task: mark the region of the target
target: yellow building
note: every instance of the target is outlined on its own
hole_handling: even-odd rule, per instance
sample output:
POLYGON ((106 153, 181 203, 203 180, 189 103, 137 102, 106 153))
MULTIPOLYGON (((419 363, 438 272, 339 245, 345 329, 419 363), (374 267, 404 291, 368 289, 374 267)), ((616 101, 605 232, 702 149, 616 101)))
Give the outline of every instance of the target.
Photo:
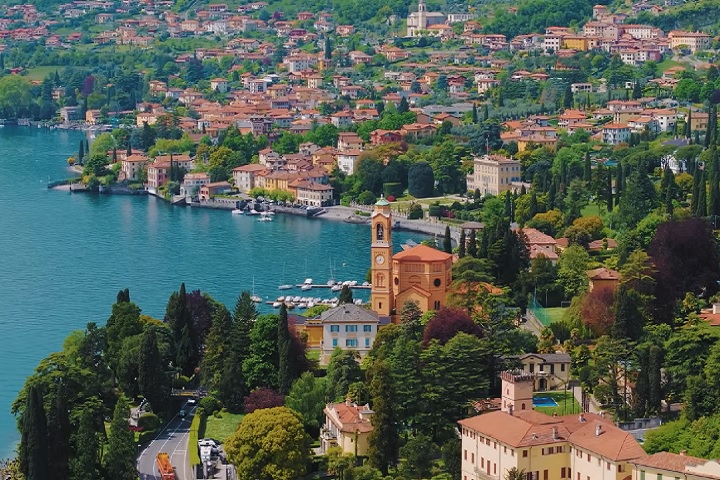
POLYGON ((588 51, 588 38, 583 36, 572 36, 568 35, 563 37, 562 40, 563 48, 568 49, 572 49, 580 51, 588 51))
POLYGON ((593 414, 566 415, 554 417, 532 410, 532 390, 533 376, 523 372, 504 372, 502 376, 502 410, 488 413, 460 421, 462 447, 461 458, 461 479, 466 480, 500 480, 505 478, 507 471, 514 468, 525 471, 529 478, 540 480, 630 480, 632 476, 632 461, 647 456, 632 435, 616 427, 609 419, 593 414))
POLYGON ((678 454, 667 452, 660 452, 631 462, 634 466, 633 480, 675 480, 681 478, 685 480, 707 480, 720 478, 720 464, 715 460, 708 460, 690 456, 683 453, 678 454))
POLYGON ((372 236, 371 253, 372 271, 371 308, 380 315, 393 317, 406 301, 415 301, 422 311, 436 310, 445 305, 449 286, 452 280, 452 255, 424 245, 419 245, 392 255, 392 217, 390 204, 382 197, 375 205, 375 209, 372 215, 372 236))
POLYGON ((332 447, 340 447, 345 454, 352 454, 356 456, 366 456, 368 451, 368 441, 373 428, 370 418, 373 412, 368 405, 360 406, 346 399, 344 403, 329 404, 324 408, 325 422, 321 429, 320 436, 321 441, 320 448, 321 453, 325 454, 332 447))

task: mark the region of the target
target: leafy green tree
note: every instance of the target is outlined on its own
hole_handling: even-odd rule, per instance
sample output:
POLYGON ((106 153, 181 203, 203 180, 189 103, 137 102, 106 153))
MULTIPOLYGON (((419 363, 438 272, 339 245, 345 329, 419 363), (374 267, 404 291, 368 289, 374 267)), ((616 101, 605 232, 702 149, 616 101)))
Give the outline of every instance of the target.
POLYGON ((372 377, 370 384, 370 391, 374 415, 370 418, 374 429, 370 434, 368 456, 372 465, 380 470, 385 477, 388 473, 389 466, 396 463, 400 444, 400 435, 398 429, 398 420, 396 403, 396 398, 393 394, 393 379, 389 368, 382 360, 373 364, 372 377))
POLYGON ((213 303, 212 322, 210 330, 207 337, 205 353, 201 363, 201 371, 205 385, 207 386, 208 390, 214 392, 218 391, 221 380, 224 370, 225 363, 230 361, 230 355, 232 347, 231 342, 231 338, 233 330, 233 322, 231 314, 226 307, 218 302, 213 303))
POLYGON ((19 449, 20 469, 27 480, 40 480, 50 478, 51 474, 48 461, 49 455, 47 416, 45 412, 43 394, 40 386, 30 384, 27 389, 25 410, 22 415, 21 439, 19 449))
POLYGON ((238 480, 293 480, 306 474, 306 466, 310 459, 310 439, 303 429, 303 425, 297 413, 285 407, 276 407, 258 410, 244 417, 237 431, 226 440, 225 447, 228 460, 236 466, 238 480))
POLYGON ((315 437, 324 421, 324 415, 323 411, 328 399, 328 383, 326 377, 316 377, 312 372, 304 372, 293 384, 289 394, 285 399, 285 405, 296 412, 301 416, 303 424, 306 430, 311 436, 315 437))
POLYGON ((574 245, 566 249, 562 254, 558 262, 558 283, 562 286, 567 298, 571 298, 574 296, 587 290, 588 284, 588 278, 586 273, 589 268, 590 262, 590 257, 586 250, 582 247, 574 245))
POLYGON ((427 162, 419 161, 411 166, 408 173, 408 192, 412 195, 418 198, 425 198, 433 195, 434 187, 434 176, 432 168, 427 162))
POLYGON ((409 477, 420 479, 428 477, 430 473, 433 461, 433 457, 438 454, 438 448, 431 438, 422 434, 418 434, 409 440, 400 450, 401 455, 404 459, 401 470, 409 477))
POLYGON ((623 194, 620 199, 619 206, 617 214, 619 223, 626 228, 634 226, 638 223, 652 210, 657 206, 657 194, 655 188, 647 174, 645 166, 641 165, 634 168, 627 181, 623 194))
POLYGON ((278 376, 278 329, 279 317, 275 315, 262 315, 257 317, 250 332, 250 339, 249 354, 244 360, 242 366, 248 392, 259 387, 277 388, 278 376))
POLYGON ((136 461, 136 447, 133 432, 130 430, 128 421, 130 413, 128 403, 125 397, 121 397, 116 404, 108 438, 108 445, 104 460, 105 468, 108 478, 115 480, 136 480, 137 476, 136 461))
POLYGON ((362 380, 362 373, 359 363, 359 355, 357 351, 351 350, 343 350, 337 347, 331 357, 327 369, 327 377, 330 389, 329 394, 330 398, 334 401, 342 401, 347 394, 350 384, 362 380))

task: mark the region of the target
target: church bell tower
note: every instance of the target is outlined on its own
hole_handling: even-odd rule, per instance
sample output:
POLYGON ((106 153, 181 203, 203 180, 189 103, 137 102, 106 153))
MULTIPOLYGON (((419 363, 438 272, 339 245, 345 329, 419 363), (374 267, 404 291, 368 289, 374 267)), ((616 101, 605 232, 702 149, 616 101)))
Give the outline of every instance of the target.
POLYGON ((394 312, 394 300, 392 284, 392 219, 390 203, 382 197, 375 205, 372 215, 371 244, 371 271, 372 275, 371 300, 371 308, 381 316, 391 316, 394 312))

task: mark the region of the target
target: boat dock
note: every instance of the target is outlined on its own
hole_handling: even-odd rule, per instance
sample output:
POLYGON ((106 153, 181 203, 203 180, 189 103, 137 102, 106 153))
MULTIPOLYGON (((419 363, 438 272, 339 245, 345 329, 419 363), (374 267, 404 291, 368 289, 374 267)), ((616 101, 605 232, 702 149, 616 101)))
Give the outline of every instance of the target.
MULTIPOLYGON (((337 286, 338 284, 332 285, 324 284, 298 284, 294 287, 301 289, 304 287, 306 287, 305 291, 310 290, 306 288, 310 285, 310 289, 321 288, 330 289, 334 286, 337 286)), ((351 289, 364 289, 368 290, 371 289, 371 285, 356 284, 358 285, 346 285, 351 289)), ((344 285, 340 284, 341 288, 344 285)))

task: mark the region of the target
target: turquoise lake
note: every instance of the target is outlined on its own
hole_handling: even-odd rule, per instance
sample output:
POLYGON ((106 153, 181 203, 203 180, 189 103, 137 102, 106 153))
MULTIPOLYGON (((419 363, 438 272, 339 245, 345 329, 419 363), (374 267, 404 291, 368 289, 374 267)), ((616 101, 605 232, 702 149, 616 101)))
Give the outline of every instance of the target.
MULTIPOLYGON (((258 222, 255 218, 232 216, 231 212, 173 207, 153 197, 103 196, 46 190, 46 181, 70 177, 65 160, 76 152, 83 132, 50 130, 7 126, 0 129, 0 338, 4 339, 0 355, 3 374, 0 378, 0 458, 12 456, 19 435, 10 407, 24 381, 41 359, 60 348, 68 332, 83 328, 89 322, 105 323, 119 288, 130 288, 131 299, 147 314, 162 319, 169 295, 184 281, 188 290, 202 289, 232 308, 238 293, 245 289, 271 301, 281 294, 277 285, 302 282, 307 276, 324 285, 331 276, 331 265, 336 279, 363 281, 370 264, 369 228, 335 221, 276 215, 274 222, 258 222)), ((409 239, 419 242, 424 236, 400 231, 394 237, 395 249, 409 239)), ((336 297, 327 289, 302 292, 303 296, 336 297)), ((355 297, 368 298, 368 292, 355 290, 355 297)), ((263 311, 272 311, 271 306, 262 306, 263 311)), ((297 288, 286 292, 302 293, 297 288)))

